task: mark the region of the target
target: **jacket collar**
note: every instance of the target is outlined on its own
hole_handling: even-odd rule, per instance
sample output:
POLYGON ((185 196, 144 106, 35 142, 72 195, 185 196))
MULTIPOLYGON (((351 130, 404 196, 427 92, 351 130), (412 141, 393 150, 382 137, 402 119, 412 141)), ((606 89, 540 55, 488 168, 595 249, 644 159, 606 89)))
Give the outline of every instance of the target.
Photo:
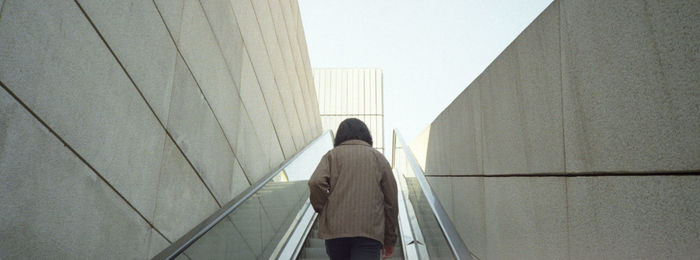
POLYGON ((372 147, 366 142, 361 140, 354 139, 352 140, 348 140, 341 143, 340 145, 361 145, 368 146, 372 147))

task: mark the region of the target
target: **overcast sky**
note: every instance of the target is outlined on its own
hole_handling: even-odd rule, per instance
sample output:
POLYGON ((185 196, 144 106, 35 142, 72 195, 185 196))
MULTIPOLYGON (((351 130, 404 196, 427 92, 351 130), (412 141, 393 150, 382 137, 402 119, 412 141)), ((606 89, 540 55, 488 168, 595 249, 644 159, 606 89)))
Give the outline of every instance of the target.
POLYGON ((431 123, 510 43, 550 4, 552 0, 492 0, 488 1, 458 0, 421 1, 414 0, 298 0, 309 51, 311 66, 315 68, 360 68, 364 67, 379 68, 384 71, 385 143, 387 150, 391 150, 391 133, 393 128, 399 128, 408 143, 431 123))

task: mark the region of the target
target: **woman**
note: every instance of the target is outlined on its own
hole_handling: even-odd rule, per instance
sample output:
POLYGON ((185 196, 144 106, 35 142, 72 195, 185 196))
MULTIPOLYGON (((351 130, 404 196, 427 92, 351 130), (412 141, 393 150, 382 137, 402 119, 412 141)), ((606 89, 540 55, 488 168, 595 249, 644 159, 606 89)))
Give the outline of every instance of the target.
POLYGON ((345 119, 339 126, 334 141, 334 148, 324 155, 309 181, 310 200, 314 210, 320 214, 318 218, 318 238, 325 239, 326 251, 331 259, 380 259, 383 250, 384 257, 392 256, 397 236, 396 232, 398 213, 398 203, 396 182, 393 176, 391 166, 382 154, 372 147, 372 138, 366 125, 357 118, 345 119))

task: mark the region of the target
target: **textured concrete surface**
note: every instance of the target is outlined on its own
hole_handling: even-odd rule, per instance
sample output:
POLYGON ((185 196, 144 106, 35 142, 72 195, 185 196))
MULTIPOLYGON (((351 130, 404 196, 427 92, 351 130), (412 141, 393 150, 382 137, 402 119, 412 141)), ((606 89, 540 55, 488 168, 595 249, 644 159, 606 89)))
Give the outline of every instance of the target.
POLYGON ((160 15, 168 30, 174 42, 179 42, 179 37, 181 28, 182 20, 182 13, 184 5, 185 0, 154 0, 154 2, 160 15))
MULTIPOLYGON (((297 88, 295 91, 295 85, 292 85, 289 79, 289 73, 286 69, 285 64, 275 26, 270 9, 267 1, 251 1, 254 12, 261 30, 274 76, 286 113, 293 131, 293 136, 305 136, 302 124, 306 121, 303 112, 296 104, 295 100, 303 98, 297 88)), ((298 145, 305 143, 305 138, 295 140, 298 149, 304 146, 298 145)))
POLYGON ((179 56, 175 69, 175 76, 171 99, 172 103, 167 128, 175 141, 179 146, 205 182, 209 186, 219 202, 224 204, 249 185, 246 179, 239 171, 239 175, 234 175, 234 168, 238 168, 238 160, 234 155, 231 147, 223 133, 221 128, 213 113, 181 58, 179 56), (230 183, 238 183, 242 184, 235 190, 231 189, 230 183))
POLYGON ((231 2, 226 0, 214 0, 212 1, 200 1, 210 24, 227 65, 230 75, 235 83, 235 87, 240 90, 241 67, 243 63, 244 47, 242 37, 231 6, 231 2))
MULTIPOLYGON (((429 141, 431 127, 429 124, 423 131, 416 136, 414 140, 410 141, 409 147, 411 150, 417 162, 425 173, 425 164, 427 156, 427 148, 429 141)), ((396 139, 396 145, 400 145, 400 141, 396 139)))
POLYGON ((437 197, 444 209, 447 213, 452 220, 454 216, 454 210, 453 189, 450 178, 427 178, 429 184, 431 188, 437 197))
POLYGON ((241 30, 242 36, 253 67, 255 71, 264 97, 273 120, 274 125, 280 140, 284 154, 288 156, 295 153, 300 146, 297 142, 299 137, 294 138, 292 133, 291 122, 296 118, 287 118, 285 108, 281 97, 275 79, 273 71, 262 34, 260 31, 257 19, 252 5, 250 1, 234 1, 232 3, 235 15, 241 30))
MULTIPOLYGON (((268 1, 270 12, 274 25, 274 30, 277 36, 281 53, 284 60, 284 67, 287 72, 291 89, 296 97, 299 98, 294 100, 311 100, 308 95, 306 86, 301 84, 306 82, 299 79, 299 72, 304 70, 297 70, 297 65, 300 64, 295 58, 291 42, 297 39, 290 39, 290 33, 287 29, 286 23, 281 6, 280 1, 268 1)), ((315 137, 314 133, 316 133, 314 115, 310 110, 311 102, 295 102, 295 106, 300 116, 301 122, 301 126, 304 131, 306 143, 310 141, 315 137)), ((298 50, 298 43, 294 45, 298 50)))
MULTIPOLYGON (((561 93, 559 38, 559 4, 555 1, 532 23, 493 61, 481 76, 489 79, 480 86, 481 111, 483 118, 483 161, 485 174, 559 173, 564 171, 563 140, 561 93)), ((455 120, 454 117, 447 120, 455 120)))
POLYGON ((454 177, 428 177, 432 180, 450 178, 451 194, 441 189, 438 196, 452 205, 454 222, 468 246, 481 259, 601 259, 662 259, 693 258, 699 254, 698 195, 700 184, 693 174, 700 170, 700 111, 699 64, 698 55, 700 1, 648 1, 638 2, 608 1, 601 3, 572 0, 560 0, 554 2, 451 104, 410 145, 428 174, 453 174, 454 177), (465 105, 473 101, 477 89, 476 107, 465 105), (496 176, 504 174, 522 175, 518 177, 496 176), (568 177, 545 177, 549 173, 568 177), (483 168, 469 168, 482 162, 483 168), (673 175, 683 171, 690 176, 673 175), (479 119, 468 118, 471 112, 479 119))
POLYGON ((209 28, 209 24, 201 7, 196 0, 186 0, 183 14, 183 22, 179 47, 180 47, 184 58, 203 92, 223 129, 225 134, 233 149, 234 154, 239 157, 241 165, 246 173, 251 172, 249 178, 256 178, 266 172, 265 159, 259 160, 265 156, 260 150, 258 138, 250 126, 251 122, 239 96, 214 36, 209 28))
POLYGON ((166 140, 164 148, 164 158, 162 163, 159 181, 156 206, 153 222, 154 226, 170 241, 175 241, 214 212, 220 208, 203 183, 199 181, 197 175, 174 144, 170 140, 166 140))
MULTIPOLYGON (((297 70, 302 72, 298 72, 301 74, 305 74, 306 78, 305 83, 306 90, 309 96, 307 97, 311 100, 318 100, 318 95, 315 90, 315 85, 314 78, 311 67, 308 53, 307 44, 305 40, 305 36, 301 22, 298 22, 297 40, 296 44, 301 44, 300 48, 302 57, 302 64, 297 66, 297 70)), ((311 103, 307 103, 311 110, 314 121, 316 132, 322 132, 322 126, 320 121, 320 117, 315 116, 320 115, 318 103, 315 104, 311 103)), ((301 77, 303 80, 304 76, 302 75, 301 77)), ((296 43, 292 42, 293 46, 296 43)))
MULTIPOLYGON (((289 79, 296 75, 310 75, 311 67, 288 66, 301 59, 291 54, 271 65, 267 48, 307 49, 297 40, 279 38, 266 46, 261 35, 274 35, 282 26, 283 15, 266 17, 275 25, 262 27, 249 2, 247 8, 235 10, 229 1, 174 0, 170 1, 6 1, 0 0, 0 79, 4 88, 0 92, 0 105, 10 104, 0 117, 0 176, 2 183, 0 213, 0 258, 151 258, 218 208, 215 198, 224 204, 250 185, 246 178, 256 181, 321 133, 318 125, 290 126, 282 101, 296 105, 295 109, 315 108, 316 101, 303 96, 302 83, 278 85, 274 78, 282 76, 271 67, 283 68, 289 79), (5 89, 28 107, 17 106, 5 89), (239 24, 238 14, 245 14, 247 24, 239 24), (242 31, 246 31, 249 38, 244 41, 242 31)), ((263 241, 279 229, 257 230, 257 249, 246 255, 236 247, 237 256, 253 258, 270 249, 263 241)), ((319 114, 306 111, 304 121, 319 122, 319 114)), ((300 28, 299 13, 291 12, 295 28, 300 28)), ((284 2, 292 11, 296 3, 284 2)), ((257 218, 267 220, 272 217, 259 214, 257 218)), ((310 95, 315 97, 315 89, 310 85, 310 95)))
MULTIPOLYGON (((300 79, 302 91, 307 99, 312 100, 318 100, 315 94, 315 85, 313 81, 313 77, 308 52, 301 21, 298 15, 290 17, 289 18, 287 13, 283 11, 283 13, 286 23, 292 48, 296 68, 298 76, 300 79), (289 20, 296 20, 296 31, 293 27, 293 23, 289 20)), ((320 118, 315 115, 319 115, 318 104, 306 103, 307 108, 308 118, 311 118, 313 121, 309 123, 314 125, 314 131, 322 131, 322 126, 320 122, 320 118)), ((284 11, 287 5, 282 4, 283 9, 284 11)), ((295 2, 296 8, 298 11, 298 6, 295 2)))
POLYGON ((425 158, 425 170, 428 175, 437 174, 441 175, 462 174, 483 174, 482 164, 481 139, 481 129, 482 122, 479 95, 485 83, 483 78, 479 78, 472 84, 447 107, 432 124, 426 153, 432 155, 425 158), (458 133, 453 129, 465 129, 458 133))
POLYGON ((167 114, 173 77, 172 76, 176 52, 174 43, 169 37, 168 32, 153 2, 136 0, 120 1, 82 0, 78 1, 109 46, 113 51, 144 96, 162 122, 167 118, 167 114))
POLYGON ((630 172, 683 171, 700 169, 700 88, 700 62, 697 44, 700 40, 700 2, 691 0, 670 2, 666 1, 635 2, 609 1, 599 5, 584 1, 561 1, 562 33, 562 67, 566 145, 567 172, 586 172, 603 171, 630 172))
POLYGON ((79 159, 15 100, 4 89, 0 89, 0 136, 0 170, 0 255, 1 259, 19 259, 78 258, 92 259, 103 258, 123 259, 144 258, 148 253, 148 238, 151 231, 147 222, 141 217, 107 184, 79 159))
POLYGON ((255 130, 260 138, 262 149, 267 154, 268 164, 273 169, 285 160, 285 156, 282 152, 282 148, 274 127, 272 119, 261 91, 254 71, 246 52, 243 56, 243 62, 241 76, 240 96, 247 109, 248 113, 252 119, 252 123, 255 130))
POLYGON ((126 75, 75 3, 68 3, 52 1, 41 2, 9 1, 5 4, 0 25, 0 61, 0 79, 9 88, 116 188, 138 210, 147 217, 153 210, 161 154, 165 134, 155 117, 126 75))
POLYGON ((252 124, 252 121, 247 116, 240 118, 237 123, 240 133, 237 137, 236 144, 234 149, 244 171, 251 183, 253 183, 276 168, 270 167, 267 163, 267 156, 263 151, 262 146, 257 138, 257 134, 252 124))
POLYGON ((439 200, 464 243, 472 253, 481 259, 485 259, 486 255, 486 229, 484 199, 484 184, 483 177, 433 177, 427 176, 427 179, 439 200))
POLYGON ((187 63, 196 81, 207 99, 229 142, 234 147, 239 128, 237 122, 245 115, 235 87, 213 33, 209 27, 208 21, 198 1, 194 0, 186 0, 184 6, 180 40, 178 44, 185 62, 187 63))
POLYGON ((565 179, 560 177, 540 178, 484 178, 485 215, 486 223, 487 259, 564 259, 568 257, 567 232, 567 208, 565 179))
POLYGON ((569 231, 570 259, 691 259, 700 255, 699 241, 700 233, 700 177, 696 176, 662 176, 628 177, 597 177, 568 179, 569 231))
POLYGON ((451 219, 460 236, 470 251, 475 255, 481 259, 486 259, 487 244, 484 185, 484 178, 479 177, 471 178, 465 178, 460 177, 456 178, 449 178, 452 185, 453 195, 453 205, 454 213, 451 219))

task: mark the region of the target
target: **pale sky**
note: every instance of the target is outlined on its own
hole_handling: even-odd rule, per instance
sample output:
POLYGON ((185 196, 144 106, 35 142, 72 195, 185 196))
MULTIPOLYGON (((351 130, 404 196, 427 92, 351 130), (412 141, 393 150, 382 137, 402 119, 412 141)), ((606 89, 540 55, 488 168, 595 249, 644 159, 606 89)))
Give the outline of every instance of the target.
POLYGON ((299 0, 300 11, 308 45, 311 67, 316 68, 381 68, 384 73, 385 143, 388 159, 390 155, 392 129, 398 128, 408 143, 422 131, 523 31, 552 1, 548 0, 493 0, 489 1, 457 0, 422 1, 414 0, 299 0))

